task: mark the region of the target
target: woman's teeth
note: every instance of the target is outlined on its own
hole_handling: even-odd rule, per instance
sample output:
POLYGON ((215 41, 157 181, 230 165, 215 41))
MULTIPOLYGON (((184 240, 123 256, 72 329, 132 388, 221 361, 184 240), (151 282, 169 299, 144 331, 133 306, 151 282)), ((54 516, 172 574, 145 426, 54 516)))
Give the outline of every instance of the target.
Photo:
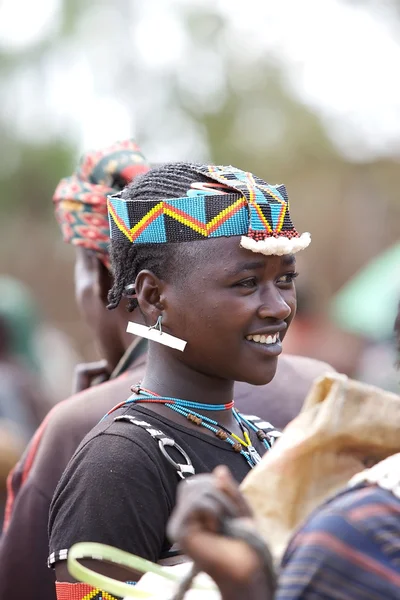
POLYGON ((271 336, 271 335, 267 336, 263 335, 247 335, 246 338, 247 340, 252 341, 257 343, 268 344, 274 344, 280 341, 279 334, 279 333, 276 334, 271 336))

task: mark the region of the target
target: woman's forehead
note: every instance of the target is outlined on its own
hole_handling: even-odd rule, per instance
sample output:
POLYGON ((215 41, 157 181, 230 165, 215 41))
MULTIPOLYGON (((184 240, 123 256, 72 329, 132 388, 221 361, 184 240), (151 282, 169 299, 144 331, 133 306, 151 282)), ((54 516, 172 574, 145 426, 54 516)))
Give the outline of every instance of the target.
POLYGON ((196 263, 197 270, 212 271, 226 274, 230 273, 234 275, 246 270, 263 269, 269 264, 273 264, 281 266, 291 266, 295 264, 295 259, 294 255, 274 256, 268 256, 245 249, 240 246, 240 236, 232 237, 221 237, 204 241, 186 243, 185 253, 191 262, 196 263))

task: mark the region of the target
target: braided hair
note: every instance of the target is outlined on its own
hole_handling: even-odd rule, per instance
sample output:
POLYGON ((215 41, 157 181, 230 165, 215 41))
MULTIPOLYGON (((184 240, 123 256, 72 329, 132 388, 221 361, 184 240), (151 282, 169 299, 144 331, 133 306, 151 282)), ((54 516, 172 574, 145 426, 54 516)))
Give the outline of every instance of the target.
MULTIPOLYGON (((183 244, 177 243, 143 244, 133 244, 126 239, 113 239, 111 243, 110 254, 114 279, 114 283, 108 295, 109 309, 113 309, 118 306, 123 296, 126 286, 134 283, 139 272, 144 269, 150 270, 158 277, 165 277, 177 270, 182 255, 181 250, 183 244)), ((152 169, 145 174, 134 179, 122 192, 122 198, 126 200, 158 200, 185 196, 192 183, 210 181, 207 177, 199 174, 194 163, 179 162, 177 163, 167 163, 152 169)), ((133 311, 138 305, 137 298, 130 298, 127 307, 128 311, 133 311)))

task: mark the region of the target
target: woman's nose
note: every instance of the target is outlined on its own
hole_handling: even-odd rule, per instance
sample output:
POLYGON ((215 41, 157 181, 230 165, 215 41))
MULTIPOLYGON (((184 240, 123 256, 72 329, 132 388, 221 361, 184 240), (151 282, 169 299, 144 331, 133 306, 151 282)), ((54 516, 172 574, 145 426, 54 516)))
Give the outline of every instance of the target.
POLYGON ((272 318, 284 321, 289 317, 292 311, 291 307, 286 301, 280 292, 275 286, 271 286, 268 291, 264 296, 261 304, 258 310, 258 314, 261 319, 272 318))

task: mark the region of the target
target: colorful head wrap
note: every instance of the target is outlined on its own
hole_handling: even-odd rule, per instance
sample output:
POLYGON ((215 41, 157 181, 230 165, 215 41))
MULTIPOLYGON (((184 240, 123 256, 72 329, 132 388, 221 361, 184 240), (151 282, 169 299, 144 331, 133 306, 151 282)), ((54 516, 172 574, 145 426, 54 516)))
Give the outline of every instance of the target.
POLYGON ((307 247, 311 240, 309 233, 299 234, 294 227, 290 217, 288 196, 284 185, 271 185, 254 175, 231 166, 204 166, 195 166, 200 175, 204 175, 218 183, 207 184, 194 182, 185 197, 152 201, 146 200, 123 200, 119 194, 109 197, 108 204, 111 238, 128 238, 132 243, 145 244, 192 241, 224 236, 241 236, 241 247, 267 255, 280 255, 294 253, 307 247))
POLYGON ((130 139, 122 142, 117 142, 110 147, 103 150, 93 151, 84 155, 77 170, 72 176, 62 179, 58 185, 54 194, 55 212, 57 220, 60 225, 65 242, 95 251, 106 267, 110 268, 108 253, 108 246, 110 237, 107 213, 107 196, 120 190, 136 176, 149 170, 149 166, 136 143, 130 139))

